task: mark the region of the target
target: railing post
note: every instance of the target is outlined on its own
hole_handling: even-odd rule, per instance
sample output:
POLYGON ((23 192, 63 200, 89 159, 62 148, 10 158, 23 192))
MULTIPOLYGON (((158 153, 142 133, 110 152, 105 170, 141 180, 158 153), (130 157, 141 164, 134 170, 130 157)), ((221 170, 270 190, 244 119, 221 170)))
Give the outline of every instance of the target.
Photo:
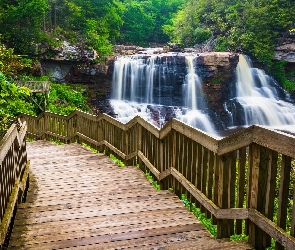
POLYGON ((138 125, 138 136, 137 147, 137 151, 141 151, 142 149, 142 127, 139 123, 138 125))
MULTIPOLYGON (((101 120, 98 123, 98 142, 102 142, 105 138, 104 133, 104 122, 105 121, 101 120)), ((102 144, 101 146, 98 147, 99 152, 103 152, 104 148, 102 144)))
MULTIPOLYGON (((260 156, 260 152, 259 147, 258 145, 254 143, 250 145, 249 156, 249 187, 248 196, 249 208, 253 209, 257 209, 258 195, 258 186, 259 172, 260 156)), ((249 236, 249 241, 251 245, 256 247, 256 244, 258 240, 258 229, 255 224, 249 220, 248 219, 249 226, 248 224, 249 236)))
MULTIPOLYGON (((280 184, 279 194, 279 198, 278 203, 279 201, 278 209, 277 222, 278 226, 282 228, 284 230, 286 230, 287 210, 288 202, 289 188, 290 182, 291 162, 291 157, 284 155, 282 155, 281 171, 280 184)), ((284 248, 280 243, 276 242, 276 250, 283 250, 284 248)))
MULTIPOLYGON (((218 204, 218 198, 219 192, 218 194, 219 188, 219 172, 220 156, 216 154, 215 153, 214 166, 214 195, 213 202, 216 204, 218 204)), ((212 219, 212 223, 213 225, 217 225, 217 221, 216 217, 213 216, 212 219)))
MULTIPOLYGON (((124 133, 125 135, 123 148, 123 152, 126 156, 127 157, 129 153, 128 147, 129 143, 129 135, 128 130, 125 129, 124 133)), ((126 159, 125 158, 124 163, 127 167, 129 165, 129 161, 126 159)))
MULTIPOLYGON (((160 173, 164 171, 164 152, 163 147, 164 149, 163 140, 159 139, 158 144, 159 142, 159 155, 158 159, 159 159, 158 161, 160 173)), ((168 189, 167 184, 166 186, 167 182, 168 181, 163 180, 159 181, 160 187, 162 189, 168 189)))
POLYGON ((44 131, 42 132, 47 132, 48 130, 48 116, 44 111, 44 131))
MULTIPOLYGON (((229 177, 230 157, 230 153, 221 156, 219 162, 219 167, 218 196, 218 206, 221 208, 228 208, 228 200, 229 196, 228 192, 229 182, 229 177)), ((228 219, 218 219, 217 222, 217 237, 218 239, 225 238, 229 238, 229 227, 228 219)))
MULTIPOLYGON (((137 151, 137 155, 138 153, 138 152, 142 150, 142 127, 138 122, 137 127, 138 125, 137 138, 137 143, 136 141, 137 145, 136 144, 137 151)), ((139 166, 141 166, 141 159, 138 157, 137 156, 139 166)), ((144 169, 143 167, 142 170, 144 169)))
MULTIPOLYGON (((81 116, 78 112, 77 116, 76 125, 76 131, 77 133, 81 131, 82 122, 81 121, 81 116)), ((77 141, 80 145, 82 143, 81 139, 78 135, 77 137, 77 141)))
MULTIPOLYGON (((265 211, 265 216, 271 220, 273 219, 274 209, 274 202, 276 194, 275 190, 276 186, 277 166, 278 153, 274 151, 272 151, 269 153, 268 174, 266 194, 265 211)), ((271 245, 271 238, 270 236, 265 234, 263 239, 265 248, 266 247, 270 247, 271 245)))

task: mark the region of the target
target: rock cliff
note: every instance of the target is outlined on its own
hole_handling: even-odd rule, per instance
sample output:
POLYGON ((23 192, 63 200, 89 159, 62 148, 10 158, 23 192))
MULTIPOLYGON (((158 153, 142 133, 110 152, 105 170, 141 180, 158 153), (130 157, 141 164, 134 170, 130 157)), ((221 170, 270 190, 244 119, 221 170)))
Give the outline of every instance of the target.
MULTIPOLYGON (((110 112, 107 100, 111 97, 112 83, 111 85, 115 57, 108 57, 103 64, 92 62, 98 57, 94 51, 86 51, 78 48, 67 43, 63 43, 63 45, 55 49, 53 54, 45 53, 40 58, 43 71, 50 77, 52 81, 64 83, 78 83, 86 85, 89 89, 90 101, 92 108, 98 112, 110 112)), ((233 53, 225 52, 211 52, 207 53, 199 53, 196 61, 197 67, 197 73, 202 79, 205 98, 212 110, 222 114, 223 110, 222 104, 229 95, 229 90, 230 83, 234 81, 235 73, 235 69, 238 62, 238 55, 233 53)), ((161 55, 163 61, 176 64, 173 80, 175 81, 173 89, 170 87, 163 87, 163 101, 167 100, 166 105, 183 105, 183 97, 181 94, 181 90, 186 71, 185 53, 170 53, 161 55)), ((133 46, 114 46, 114 52, 118 55, 128 55, 136 53, 147 59, 151 55, 151 51, 144 51, 144 48, 133 46)), ((156 50, 152 52, 157 55, 166 50, 166 49, 156 50)))
POLYGON ((275 48, 275 58, 278 60, 287 61, 285 62, 291 63, 295 63, 295 32, 289 32, 291 33, 286 33, 282 35, 280 39, 278 39, 277 44, 275 48))

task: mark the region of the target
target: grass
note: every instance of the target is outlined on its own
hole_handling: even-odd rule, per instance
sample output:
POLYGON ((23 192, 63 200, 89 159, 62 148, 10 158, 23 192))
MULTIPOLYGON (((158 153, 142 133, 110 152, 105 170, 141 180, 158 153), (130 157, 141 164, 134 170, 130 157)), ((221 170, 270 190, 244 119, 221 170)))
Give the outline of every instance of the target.
POLYGON ((59 145, 63 145, 65 144, 61 141, 57 139, 50 138, 49 141, 55 144, 59 145))
POLYGON ((85 143, 82 143, 82 146, 90 150, 95 153, 99 153, 100 152, 96 149, 85 143))
POLYGON ((121 167, 125 167, 125 165, 121 160, 117 159, 114 155, 110 154, 110 156, 109 156, 117 165, 121 167))
MULTIPOLYGON (((110 159, 112 159, 118 166, 122 167, 125 167, 125 165, 122 161, 117 158, 112 154, 109 155, 110 159)), ((90 150, 95 153, 99 153, 99 150, 96 149, 85 143, 82 143, 82 146, 89 149, 90 150)), ((105 150, 103 153, 105 154, 105 150)))
POLYGON ((217 226, 212 224, 211 219, 206 218, 206 215, 203 213, 201 213, 200 209, 196 207, 195 203, 191 203, 187 198, 185 194, 182 194, 181 196, 181 200, 183 203, 196 217, 207 229, 215 238, 217 234, 217 226))
POLYGON ((27 137, 26 140, 26 141, 31 142, 36 141, 32 138, 27 137))
POLYGON ((157 182, 157 180, 156 182, 147 170, 145 173, 145 174, 147 178, 154 186, 157 190, 160 190, 160 186, 157 182))

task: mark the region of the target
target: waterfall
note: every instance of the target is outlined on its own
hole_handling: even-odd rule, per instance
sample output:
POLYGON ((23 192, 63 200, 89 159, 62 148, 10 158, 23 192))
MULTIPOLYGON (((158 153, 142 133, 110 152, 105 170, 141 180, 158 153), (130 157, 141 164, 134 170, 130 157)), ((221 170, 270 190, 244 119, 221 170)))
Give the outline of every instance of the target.
POLYGON ((201 80, 195 71, 194 61, 195 57, 186 55, 185 59, 187 67, 183 68, 175 61, 184 59, 184 57, 170 56, 162 56, 158 55, 144 56, 137 55, 128 57, 118 57, 114 65, 114 69, 112 85, 113 90, 111 104, 117 119, 123 122, 127 122, 135 116, 139 115, 150 122, 159 127, 163 126, 168 119, 175 117, 190 125, 198 128, 211 134, 215 134, 212 124, 207 116, 202 109, 206 106, 202 94, 201 80), (183 98, 183 92, 185 92, 185 98, 183 98), (186 72, 182 79, 183 72, 186 72))
POLYGON ((193 63, 193 59, 195 59, 191 56, 187 56, 186 59, 186 60, 188 67, 188 73, 186 76, 185 83, 187 86, 186 95, 186 106, 192 109, 193 110, 197 110, 197 97, 199 94, 197 90, 199 88, 200 88, 201 83, 200 79, 197 74, 195 74, 194 66, 193 63))
POLYGON ((239 130, 239 128, 257 124, 295 133, 295 107, 289 101, 287 93, 269 76, 262 70, 253 67, 250 59, 246 56, 240 54, 236 72, 236 81, 229 97, 220 108, 221 113, 217 114, 210 110, 205 100, 202 85, 202 79, 197 73, 203 71, 195 64, 199 57, 195 54, 161 54, 157 55, 138 55, 118 57, 114 64, 114 68, 112 84, 112 98, 110 102, 114 113, 119 121, 126 123, 135 116, 139 115, 153 124, 160 128, 171 118, 176 118, 183 122, 200 129, 210 134, 216 135, 216 129, 222 134, 223 129, 239 130))
POLYGON ((200 77, 196 73, 194 62, 195 57, 191 56, 186 56, 187 71, 187 75, 185 76, 184 91, 184 96, 186 97, 185 102, 185 106, 189 109, 185 113, 177 116, 178 119, 194 127, 196 127, 211 134, 215 134, 216 133, 213 127, 212 123, 209 118, 204 112, 206 106, 204 98, 201 96, 203 95, 202 84, 200 77))
MULTIPOLYGON (((166 98, 165 100, 161 98, 162 86, 167 87, 166 75, 171 71, 170 66, 166 60, 162 60, 162 58, 154 55, 146 56, 136 55, 132 56, 118 57, 114 64, 114 68, 112 84, 112 97, 111 104, 118 119, 122 122, 127 122, 135 116, 138 115, 149 121, 155 125, 161 127, 165 122, 160 112, 156 110, 159 113, 155 116, 159 117, 158 121, 154 121, 152 117, 151 105, 171 104, 170 97, 166 98)), ((172 96, 170 92, 168 96, 172 96)))
POLYGON ((153 98, 154 84, 155 70, 156 72, 155 65, 155 61, 156 57, 154 56, 153 56, 149 58, 147 62, 146 73, 146 96, 145 101, 148 103, 153 103, 153 98))
MULTIPOLYGON (((238 124, 238 122, 234 120, 232 125, 242 125, 247 126, 257 124, 283 130, 294 131, 295 119, 295 107, 289 103, 280 99, 278 92, 279 87, 276 82, 267 75, 261 69, 253 68, 249 58, 243 55, 240 55, 236 73, 237 77, 236 90, 236 96, 231 101, 233 117, 241 116, 242 111, 243 121, 238 124), (240 113, 240 114, 233 114, 235 113, 240 113)), ((228 104, 226 108, 229 108, 228 104)), ((285 92, 285 97, 287 96, 285 92)))

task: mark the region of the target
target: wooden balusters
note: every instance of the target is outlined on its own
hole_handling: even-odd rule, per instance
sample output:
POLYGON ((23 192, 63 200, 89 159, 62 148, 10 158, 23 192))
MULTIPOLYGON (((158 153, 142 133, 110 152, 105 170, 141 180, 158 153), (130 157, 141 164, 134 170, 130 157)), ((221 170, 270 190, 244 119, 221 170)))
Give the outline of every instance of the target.
MULTIPOLYGON (((268 219, 273 220, 274 208, 274 202, 276 194, 275 190, 276 188, 276 179, 278 166, 277 162, 278 158, 278 153, 272 150, 269 153, 269 157, 268 170, 267 168, 268 175, 266 191, 265 210, 265 215, 268 219)), ((264 247, 270 247, 271 245, 271 238, 268 234, 264 234, 263 243, 264 247)))
MULTIPOLYGON (((285 156, 287 155, 282 155, 281 172, 280 184, 279 193, 278 203, 279 205, 278 209, 277 222, 278 226, 285 230, 286 229, 287 211, 288 202, 289 188, 290 179, 291 165, 291 157, 285 156)), ((283 250, 284 248, 280 243, 276 242, 276 250, 283 250)))
MULTIPOLYGON (((228 203, 228 208, 233 208, 235 207, 236 199, 235 201, 236 195, 236 189, 235 191, 236 183, 236 171, 237 155, 236 151, 232 151, 230 154, 229 176, 229 186, 228 193, 229 191, 228 198, 229 198, 228 203)), ((234 220, 229 220, 229 235, 234 235, 235 230, 234 227, 234 220)))
MULTIPOLYGON (((238 152, 238 170, 237 189, 237 196, 236 207, 239 208, 243 208, 244 204, 245 194, 245 187, 247 183, 245 180, 246 176, 245 173, 246 175, 246 147, 242 147, 238 152)), ((236 220, 236 234, 242 234, 243 232, 242 224, 242 220, 236 220)))
POLYGON ((26 132, 26 123, 20 123, 19 131, 16 124, 12 125, 0 142, 0 217, 1 223, 0 248, 4 242, 5 238, 7 232, 14 212, 18 202, 22 202, 22 195, 27 188, 28 165, 27 161, 26 146, 25 136, 26 132))
MULTIPOLYGON (((219 186, 218 193, 218 206, 221 208, 228 208, 228 202, 229 194, 228 196, 229 180, 230 159, 230 153, 221 156, 219 162, 219 177, 218 188, 219 186)), ((218 219, 217 222, 217 238, 227 238, 230 236, 228 228, 229 224, 227 219, 218 219)))
MULTIPOLYGON (((209 157, 208 166, 208 174, 207 191, 207 197, 211 200, 213 200, 213 196, 214 178, 214 168, 215 156, 214 152, 210 151, 208 157, 209 157)), ((211 218, 211 214, 207 209, 206 211, 206 216, 207 218, 211 218)))
MULTIPOLYGON (((200 191, 206 195, 207 195, 207 191, 206 188, 207 184, 208 166, 208 150, 206 148, 202 147, 202 156, 201 173, 201 187, 200 191)), ((204 206, 201 206, 201 211, 202 213, 206 212, 206 208, 205 210, 204 206)))
MULTIPOLYGON (((269 234, 285 246, 288 240, 293 244, 291 240, 285 235, 286 221, 291 219, 286 216, 287 205, 290 200, 290 174, 292 160, 295 156, 295 137, 256 126, 250 127, 226 138, 217 139, 173 119, 159 131, 142 119, 137 117, 125 125, 105 115, 97 117, 76 111, 69 118, 49 113, 45 113, 36 118, 24 114, 28 122, 30 136, 37 138, 44 136, 48 138, 56 137, 73 141, 75 136, 90 144, 97 145, 106 150, 107 154, 113 153, 129 164, 139 163, 143 170, 149 170, 155 177, 160 179, 161 188, 172 188, 178 195, 185 194, 191 202, 196 202, 196 206, 201 208, 208 218, 212 217, 212 222, 217 225, 218 230, 217 234, 218 238, 228 237, 234 233, 239 234, 243 232, 249 235, 250 242, 259 250, 271 245, 269 234), (274 222, 275 200, 279 205, 277 224, 282 229, 278 230, 268 219, 274 222), (282 153, 282 172, 276 173, 280 166, 278 158, 282 153), (276 179, 280 175, 280 189, 276 188, 276 179), (283 146, 278 145, 282 137, 283 146), (243 220, 247 220, 243 229, 243 220), (276 230, 273 234, 269 228, 276 230)), ((295 212, 292 210, 291 235, 295 235, 295 212)), ((277 244, 277 249, 282 249, 281 245, 277 244)))

